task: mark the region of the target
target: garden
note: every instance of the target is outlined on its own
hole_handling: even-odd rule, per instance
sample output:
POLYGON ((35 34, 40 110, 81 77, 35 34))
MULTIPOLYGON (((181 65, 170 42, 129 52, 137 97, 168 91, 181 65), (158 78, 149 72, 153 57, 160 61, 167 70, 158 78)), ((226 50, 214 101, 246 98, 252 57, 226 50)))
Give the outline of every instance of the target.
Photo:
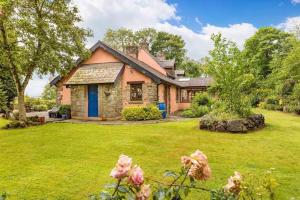
MULTIPOLYGON (((54 123, 22 129, 8 130, 0 130, 0 191, 6 192, 8 199, 88 199, 90 195, 99 194, 104 189, 105 185, 115 181, 109 175, 120 155, 125 154, 129 156, 143 169, 146 184, 150 184, 152 191, 158 183, 152 181, 163 181, 162 175, 167 170, 172 170, 180 172, 181 156, 191 154, 197 149, 201 150, 207 157, 212 174, 210 179, 197 183, 202 187, 210 189, 221 188, 227 184, 227 179, 236 171, 245 176, 249 173, 261 174, 274 167, 274 176, 279 184, 275 189, 275 199, 296 199, 300 196, 299 183, 300 172, 297 165, 300 161, 299 153, 300 137, 300 118, 295 115, 275 111, 255 110, 255 112, 263 113, 266 118, 267 125, 264 129, 246 134, 212 133, 198 128, 198 120, 189 120, 181 122, 172 122, 155 124, 117 125, 54 123)), ((208 193, 192 189, 187 199, 194 199, 200 196, 204 199, 209 199, 208 193)), ((0 123, 3 125, 8 122, 1 119, 0 123)))

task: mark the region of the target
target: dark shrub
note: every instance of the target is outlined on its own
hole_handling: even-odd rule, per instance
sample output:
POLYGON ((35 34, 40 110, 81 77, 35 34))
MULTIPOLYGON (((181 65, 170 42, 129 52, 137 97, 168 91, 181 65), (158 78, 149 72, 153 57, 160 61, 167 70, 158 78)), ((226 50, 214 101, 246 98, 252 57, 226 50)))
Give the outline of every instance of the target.
POLYGON ((69 105, 61 105, 58 112, 59 112, 60 115, 67 115, 71 113, 71 106, 69 105))
POLYGON ((199 107, 195 107, 188 109, 184 110, 181 114, 181 116, 191 118, 201 117, 205 115, 210 112, 209 111, 210 109, 206 106, 197 106, 199 107))
POLYGON ((27 126, 26 122, 20 121, 13 121, 7 124, 5 124, 7 125, 3 128, 8 129, 23 128, 27 127, 27 126))
POLYGON ((132 107, 124 108, 122 112, 122 118, 128 121, 133 121, 150 120, 161 119, 162 115, 158 108, 157 107, 153 105, 149 105, 149 106, 132 107))
POLYGON ((212 100, 211 99, 208 95, 207 93, 203 93, 199 92, 198 94, 197 92, 192 101, 192 103, 193 105, 198 106, 210 106, 212 104, 212 100))

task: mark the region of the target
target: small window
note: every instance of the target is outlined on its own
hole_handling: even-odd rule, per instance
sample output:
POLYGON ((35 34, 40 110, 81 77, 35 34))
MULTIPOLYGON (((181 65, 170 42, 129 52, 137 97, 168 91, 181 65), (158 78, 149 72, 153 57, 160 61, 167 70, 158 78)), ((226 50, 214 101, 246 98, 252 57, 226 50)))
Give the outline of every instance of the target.
POLYGON ((143 94, 142 89, 142 84, 130 84, 130 100, 133 101, 142 101, 143 94))

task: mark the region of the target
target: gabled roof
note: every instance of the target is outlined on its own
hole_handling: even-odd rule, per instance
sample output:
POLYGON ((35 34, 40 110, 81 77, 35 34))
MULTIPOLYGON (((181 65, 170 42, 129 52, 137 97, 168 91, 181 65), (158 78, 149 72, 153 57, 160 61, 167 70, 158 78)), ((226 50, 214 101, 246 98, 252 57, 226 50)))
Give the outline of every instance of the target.
POLYGON ((114 62, 116 63, 110 63, 90 64, 81 66, 80 68, 76 70, 76 71, 67 82, 66 85, 79 84, 87 84, 108 83, 114 83, 117 78, 121 72, 124 66, 124 64, 119 62, 114 62))
POLYGON ((195 78, 190 78, 189 80, 183 81, 179 81, 181 85, 181 87, 205 87, 209 86, 213 83, 213 79, 210 77, 199 77, 195 78))
POLYGON ((175 59, 171 59, 173 60, 169 60, 157 61, 161 67, 168 69, 170 68, 174 68, 175 64, 175 59))

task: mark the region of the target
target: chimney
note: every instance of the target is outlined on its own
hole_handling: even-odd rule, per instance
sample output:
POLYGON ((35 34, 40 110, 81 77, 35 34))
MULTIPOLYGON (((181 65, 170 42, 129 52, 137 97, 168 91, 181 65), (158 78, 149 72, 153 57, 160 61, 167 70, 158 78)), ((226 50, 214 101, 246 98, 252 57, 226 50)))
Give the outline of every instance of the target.
POLYGON ((125 52, 124 53, 132 57, 137 59, 138 57, 138 50, 139 50, 137 46, 129 46, 125 47, 125 52))

